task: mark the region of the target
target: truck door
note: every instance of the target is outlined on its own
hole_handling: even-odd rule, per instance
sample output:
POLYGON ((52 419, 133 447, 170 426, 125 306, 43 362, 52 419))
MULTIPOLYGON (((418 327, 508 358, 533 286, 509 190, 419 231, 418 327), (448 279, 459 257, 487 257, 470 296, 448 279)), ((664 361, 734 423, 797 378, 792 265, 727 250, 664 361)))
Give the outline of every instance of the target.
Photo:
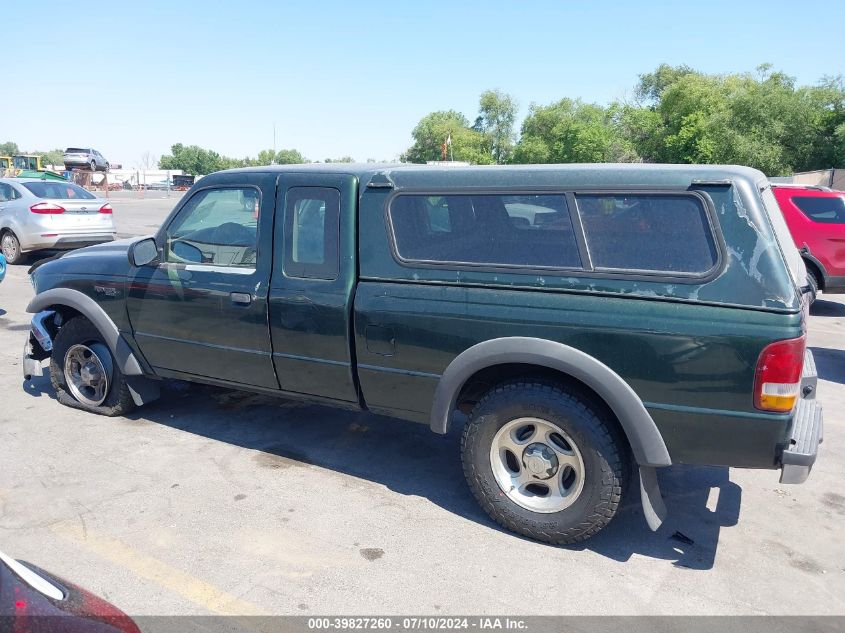
POLYGON ((274 366, 282 390, 357 404, 358 400, 351 347, 351 309, 356 280, 356 237, 357 177, 343 174, 285 173, 278 176, 277 187, 274 260, 268 300, 274 366))
POLYGON ((184 374, 244 385, 278 389, 272 362, 267 313, 267 292, 273 256, 273 216, 275 200, 275 174, 247 173, 213 179, 215 184, 193 191, 157 237, 161 253, 160 262, 154 266, 143 266, 132 270, 127 297, 127 308, 136 341, 147 361, 162 375, 184 374))

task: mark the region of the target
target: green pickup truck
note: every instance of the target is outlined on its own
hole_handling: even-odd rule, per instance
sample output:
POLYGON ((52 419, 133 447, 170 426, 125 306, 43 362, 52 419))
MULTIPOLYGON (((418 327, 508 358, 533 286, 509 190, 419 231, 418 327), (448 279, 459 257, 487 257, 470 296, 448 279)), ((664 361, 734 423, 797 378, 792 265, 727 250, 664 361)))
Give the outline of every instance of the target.
POLYGON ((492 518, 514 532, 554 544, 574 543, 594 535, 612 519, 631 480, 638 483, 646 519, 654 530, 666 515, 655 469, 675 464, 708 464, 780 470, 782 483, 801 483, 808 477, 822 439, 822 409, 815 399, 816 371, 805 343, 809 293, 805 270, 764 174, 742 166, 588 165, 501 167, 314 165, 229 170, 209 175, 190 189, 156 235, 81 249, 33 267, 32 327, 24 351, 24 376, 41 375, 44 359, 61 404, 115 416, 157 398, 160 380, 174 378, 296 398, 423 423, 444 435, 453 423, 464 425, 460 451, 469 488, 492 518))

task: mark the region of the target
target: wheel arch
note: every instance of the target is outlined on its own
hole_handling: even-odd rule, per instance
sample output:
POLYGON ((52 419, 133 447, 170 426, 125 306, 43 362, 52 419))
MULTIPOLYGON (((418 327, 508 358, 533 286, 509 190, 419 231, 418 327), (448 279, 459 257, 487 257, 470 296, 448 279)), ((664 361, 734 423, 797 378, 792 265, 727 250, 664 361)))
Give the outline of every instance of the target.
POLYGON ((146 375, 142 365, 129 346, 108 314, 91 298, 79 291, 67 288, 54 288, 38 294, 30 302, 27 307, 27 312, 34 313, 49 309, 60 311, 67 311, 71 310, 88 319, 99 332, 125 376, 139 376, 146 375))
POLYGON ((805 243, 800 250, 800 253, 805 263, 805 266, 814 268, 818 273, 816 276, 819 283, 819 289, 824 290, 824 288, 827 284, 828 274, 826 269, 822 262, 811 253, 809 246, 805 243))
POLYGON ((812 271, 815 271, 815 276, 818 282, 819 290, 825 290, 827 275, 824 266, 816 259, 808 254, 801 254, 805 262, 805 266, 812 271))
POLYGON ((568 376, 586 386, 607 406, 616 417, 629 443, 635 460, 641 466, 657 467, 671 465, 671 459, 659 430, 637 395, 621 377, 600 361, 572 347, 549 340, 525 337, 506 337, 486 341, 470 347, 453 360, 441 377, 436 387, 430 420, 431 430, 442 434, 448 432, 450 418, 465 387, 480 373, 501 365, 528 365, 568 376))

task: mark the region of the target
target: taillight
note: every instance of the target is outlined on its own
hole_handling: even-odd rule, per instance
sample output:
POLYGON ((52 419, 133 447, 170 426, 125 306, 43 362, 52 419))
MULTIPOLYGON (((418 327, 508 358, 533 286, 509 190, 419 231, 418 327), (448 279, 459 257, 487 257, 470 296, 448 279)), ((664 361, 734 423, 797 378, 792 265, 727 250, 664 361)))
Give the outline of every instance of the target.
POLYGON ((112 214, 113 210, 110 204, 106 203, 99 209, 99 213, 104 214, 112 214))
POLYGON ((37 214, 61 214, 65 212, 65 208, 53 203, 47 202, 43 202, 34 205, 30 207, 30 211, 37 214))
POLYGON ((755 382, 755 407, 762 410, 777 412, 789 412, 793 409, 799 394, 806 342, 804 335, 798 338, 775 342, 765 347, 761 353, 757 364, 755 382))

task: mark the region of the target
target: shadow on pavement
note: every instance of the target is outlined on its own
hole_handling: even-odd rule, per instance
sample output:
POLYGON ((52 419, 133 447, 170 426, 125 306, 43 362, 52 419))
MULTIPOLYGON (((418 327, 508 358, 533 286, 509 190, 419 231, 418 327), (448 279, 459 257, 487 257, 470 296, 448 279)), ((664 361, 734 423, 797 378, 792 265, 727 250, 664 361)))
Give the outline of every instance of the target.
POLYGON ((815 360, 818 377, 823 380, 845 384, 845 351, 838 349, 830 348, 810 347, 815 360))
MULTIPOLYGON (((147 420, 187 432, 256 451, 255 468, 278 469, 280 478, 291 462, 303 463, 379 483, 400 494, 424 497, 448 511, 497 530, 503 531, 480 509, 466 485, 460 462, 459 443, 460 425, 455 424, 447 437, 433 434, 427 426, 366 413, 345 411, 238 391, 179 382, 167 382, 160 400, 126 416, 130 421, 147 420)), ((590 550, 619 562, 637 555, 670 561, 676 566, 696 570, 707 570, 713 567, 721 528, 736 525, 739 515, 742 488, 730 481, 727 467, 676 466, 659 470, 659 479, 668 511, 668 519, 656 533, 648 529, 640 505, 638 483, 634 478, 615 518, 603 532, 584 543, 570 547, 576 550, 590 550)), ((56 399, 47 374, 22 383, 27 395, 56 399)))
MULTIPOLYGON (((259 452, 254 460, 257 468, 279 469, 279 476, 284 478, 284 468, 292 462, 304 463, 382 484, 399 494, 422 496, 446 510, 494 529, 501 530, 477 505, 465 483, 459 455, 459 428, 455 428, 445 437, 434 434, 426 426, 360 412, 350 412, 248 393, 178 382, 168 383, 160 401, 126 416, 133 420, 146 420, 259 452)), ((594 551, 615 560, 626 561, 635 554, 674 562, 675 566, 706 571, 713 566, 721 528, 737 524, 742 489, 730 481, 727 467, 677 467, 660 470, 660 480, 670 517, 655 534, 649 530, 642 515, 637 481, 632 481, 626 500, 612 523, 601 534, 572 549, 594 551), (708 510, 711 488, 719 501, 708 510)), ((33 395, 53 395, 47 378, 36 379, 33 395)))
POLYGON ((834 301, 830 301, 819 298, 815 300, 811 306, 810 312, 812 316, 835 317, 845 316, 845 305, 834 301))

